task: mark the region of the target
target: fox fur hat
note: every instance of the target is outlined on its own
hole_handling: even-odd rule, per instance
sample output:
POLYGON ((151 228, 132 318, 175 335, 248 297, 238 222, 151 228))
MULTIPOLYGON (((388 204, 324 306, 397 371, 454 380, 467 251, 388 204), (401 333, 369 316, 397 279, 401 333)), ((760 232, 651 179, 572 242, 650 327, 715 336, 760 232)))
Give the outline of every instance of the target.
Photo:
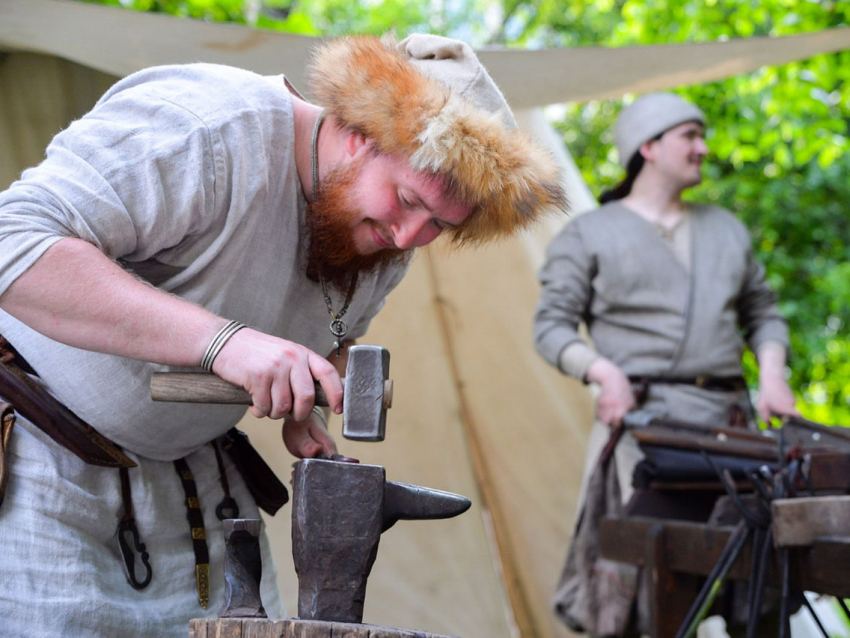
POLYGON ((476 206, 472 214, 454 232, 455 243, 477 243, 505 236, 529 226, 544 213, 565 212, 568 204, 560 182, 561 174, 551 155, 520 132, 505 99, 468 44, 438 36, 417 34, 398 42, 392 37, 359 36, 334 39, 318 49, 309 71, 309 86, 317 101, 342 125, 371 139, 379 152, 406 156, 415 170, 424 170, 447 178, 462 199, 476 206))

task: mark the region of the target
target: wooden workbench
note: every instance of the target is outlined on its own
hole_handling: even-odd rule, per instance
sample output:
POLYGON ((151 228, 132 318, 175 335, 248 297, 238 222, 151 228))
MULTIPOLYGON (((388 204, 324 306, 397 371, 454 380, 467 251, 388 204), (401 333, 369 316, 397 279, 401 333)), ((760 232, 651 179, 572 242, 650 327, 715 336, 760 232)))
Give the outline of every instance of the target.
MULTIPOLYGON (((644 566, 650 589, 651 626, 653 638, 673 638, 697 595, 702 582, 718 561, 732 531, 732 527, 713 527, 703 523, 636 517, 602 519, 601 528, 601 555, 608 559, 644 566)), ((790 583, 792 591, 809 591, 850 598, 850 575, 847 570, 850 559, 850 537, 815 539, 810 547, 790 548, 790 583)), ((728 576, 731 580, 749 580, 752 546, 748 544, 740 554, 728 576)), ((766 583, 779 588, 778 566, 774 560, 767 572, 766 583)))

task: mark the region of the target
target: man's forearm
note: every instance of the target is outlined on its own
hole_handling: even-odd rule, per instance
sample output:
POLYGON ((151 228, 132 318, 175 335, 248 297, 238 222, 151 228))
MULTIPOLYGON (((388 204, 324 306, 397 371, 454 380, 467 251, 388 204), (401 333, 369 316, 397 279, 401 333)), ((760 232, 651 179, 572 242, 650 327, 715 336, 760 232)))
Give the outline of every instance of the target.
POLYGON ((57 341, 80 348, 176 366, 198 366, 208 342, 225 321, 200 307, 148 285, 122 269, 94 246, 80 239, 68 238, 56 243, 0 296, 0 307, 35 330, 57 341))
POLYGON ((760 377, 768 376, 773 377, 785 378, 785 366, 787 357, 785 348, 783 344, 777 341, 766 341, 759 347, 756 356, 759 366, 760 377))

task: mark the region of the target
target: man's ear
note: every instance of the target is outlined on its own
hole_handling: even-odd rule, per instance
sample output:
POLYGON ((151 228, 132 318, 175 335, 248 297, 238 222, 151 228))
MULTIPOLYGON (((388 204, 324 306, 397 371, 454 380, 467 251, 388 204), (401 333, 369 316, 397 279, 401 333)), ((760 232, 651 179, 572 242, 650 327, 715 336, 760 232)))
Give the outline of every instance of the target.
POLYGON ((359 153, 366 149, 368 149, 372 142, 359 132, 349 131, 346 138, 345 145, 345 149, 349 156, 354 157, 359 153))
POLYGON ((659 140, 653 139, 646 142, 639 147, 639 152, 643 157, 645 161, 652 161, 654 158, 654 144, 659 140))

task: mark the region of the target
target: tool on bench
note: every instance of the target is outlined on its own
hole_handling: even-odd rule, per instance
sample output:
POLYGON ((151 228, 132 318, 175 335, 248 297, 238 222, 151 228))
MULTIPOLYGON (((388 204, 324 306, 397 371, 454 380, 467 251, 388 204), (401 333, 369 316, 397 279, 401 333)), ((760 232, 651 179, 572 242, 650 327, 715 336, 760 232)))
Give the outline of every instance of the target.
POLYGON ((751 563, 749 576, 747 638, 754 638, 759 635, 758 627, 761 614, 765 579, 771 552, 775 551, 778 562, 780 582, 779 638, 790 638, 790 616, 795 608, 805 605, 823 635, 827 637, 823 624, 802 591, 792 591, 790 585, 790 562, 788 542, 779 541, 786 536, 790 539, 796 538, 793 516, 785 513, 787 520, 780 521, 785 529, 776 530, 776 512, 784 513, 777 506, 796 499, 795 486, 798 482, 798 473, 807 471, 803 462, 805 458, 797 445, 788 450, 784 432, 781 428, 776 436, 778 466, 772 469, 765 464, 745 473, 754 491, 752 502, 754 507, 748 506, 740 496, 730 470, 722 467, 704 450, 701 454, 717 475, 724 489, 741 516, 722 554, 680 627, 676 638, 689 638, 696 633, 697 627, 706 615, 724 582, 726 576, 746 544, 752 539, 751 563))
POLYGON ((222 522, 225 540, 224 578, 225 582, 225 602, 218 614, 218 618, 268 618, 261 600, 260 587, 262 572, 262 564, 259 537, 262 524, 261 519, 226 519, 222 522))
MULTIPOLYGON (((345 438, 364 441, 381 441, 385 439, 386 411, 392 406, 393 382, 389 378, 389 351, 382 347, 370 345, 355 345, 348 348, 348 359, 345 376, 342 380, 344 388, 342 433, 345 438)), ((209 373, 179 372, 153 373, 151 380, 151 398, 157 401, 235 404, 248 405, 252 403, 251 395, 245 390, 209 373)), ((316 383, 315 405, 328 406, 328 401, 323 389, 316 383)))

